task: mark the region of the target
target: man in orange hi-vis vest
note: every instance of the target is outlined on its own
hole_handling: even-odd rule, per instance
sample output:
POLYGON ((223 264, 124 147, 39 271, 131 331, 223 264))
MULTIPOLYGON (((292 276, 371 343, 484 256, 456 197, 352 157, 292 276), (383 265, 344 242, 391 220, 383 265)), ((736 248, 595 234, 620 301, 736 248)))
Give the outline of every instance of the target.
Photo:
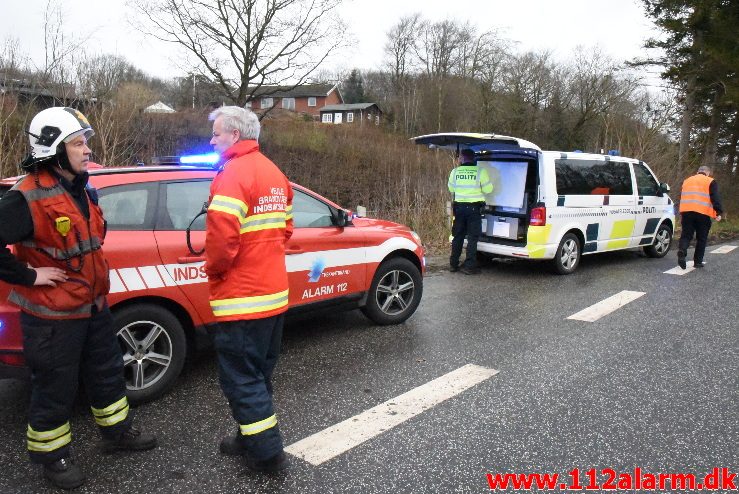
POLYGON ((292 208, 293 192, 289 181, 276 165, 259 152, 258 142, 260 123, 254 112, 235 106, 218 108, 209 115, 214 124, 211 143, 221 157, 220 168, 211 186, 206 226, 206 259, 205 270, 208 277, 211 307, 218 323, 214 339, 218 360, 220 383, 238 426, 238 432, 221 440, 220 451, 224 454, 245 456, 247 467, 256 471, 274 472, 285 469, 288 465, 273 404, 271 378, 279 356, 284 316, 288 306, 288 280, 285 262, 285 244, 292 234, 292 208))
POLYGON ((707 166, 701 166, 696 174, 683 181, 679 209, 681 216, 682 231, 678 247, 678 264, 682 269, 686 269, 686 262, 687 250, 694 234, 696 238, 696 245, 694 253, 694 267, 699 268, 705 267, 703 260, 712 218, 721 221, 723 212, 719 196, 718 187, 715 181, 711 176, 711 169, 707 166))

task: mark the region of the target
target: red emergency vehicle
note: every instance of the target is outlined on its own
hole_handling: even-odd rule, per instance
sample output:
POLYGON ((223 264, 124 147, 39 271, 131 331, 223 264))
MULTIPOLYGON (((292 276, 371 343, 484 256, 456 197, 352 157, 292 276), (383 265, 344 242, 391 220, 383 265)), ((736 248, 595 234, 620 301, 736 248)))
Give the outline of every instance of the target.
MULTIPOLYGON (((155 399, 171 388, 182 369, 186 354, 207 341, 208 329, 213 327, 214 317, 209 306, 203 256, 196 255, 188 248, 186 231, 189 226, 192 249, 197 252, 204 244, 205 216, 196 217, 208 199, 210 183, 216 173, 211 167, 154 166, 129 168, 106 168, 90 170, 90 183, 97 189, 108 227, 104 248, 110 267, 111 288, 108 300, 115 319, 123 352, 129 397, 138 403, 155 399)), ((286 263, 290 282, 289 313, 317 309, 359 308, 377 324, 400 324, 414 313, 421 299, 425 267, 424 250, 417 234, 405 226, 387 221, 355 217, 334 203, 303 187, 293 183, 295 196, 293 206, 294 232, 287 246, 286 263)), ((18 376, 25 372, 18 309, 6 301, 10 286, 0 281, 0 378, 18 376)), ((8 190, 17 178, 0 180, 0 194, 8 190)))

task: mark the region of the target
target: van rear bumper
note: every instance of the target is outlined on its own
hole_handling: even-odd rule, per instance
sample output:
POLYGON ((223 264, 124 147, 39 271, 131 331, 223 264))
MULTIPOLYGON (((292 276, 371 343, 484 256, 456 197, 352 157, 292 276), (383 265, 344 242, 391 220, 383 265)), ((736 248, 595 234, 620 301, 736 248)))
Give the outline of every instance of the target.
POLYGON ((554 259, 557 245, 550 245, 546 244, 542 245, 532 244, 522 247, 512 246, 484 241, 478 241, 478 251, 490 254, 498 255, 522 259, 531 259, 535 260, 546 259, 554 259))

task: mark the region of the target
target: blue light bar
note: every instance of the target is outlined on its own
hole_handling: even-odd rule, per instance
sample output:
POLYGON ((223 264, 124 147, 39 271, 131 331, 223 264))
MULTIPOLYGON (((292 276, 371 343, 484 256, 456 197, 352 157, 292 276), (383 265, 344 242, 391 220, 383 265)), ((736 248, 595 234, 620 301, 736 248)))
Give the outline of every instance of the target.
POLYGON ((207 153, 209 154, 189 155, 182 156, 178 159, 181 164, 204 164, 215 165, 219 160, 221 156, 217 153, 207 153))

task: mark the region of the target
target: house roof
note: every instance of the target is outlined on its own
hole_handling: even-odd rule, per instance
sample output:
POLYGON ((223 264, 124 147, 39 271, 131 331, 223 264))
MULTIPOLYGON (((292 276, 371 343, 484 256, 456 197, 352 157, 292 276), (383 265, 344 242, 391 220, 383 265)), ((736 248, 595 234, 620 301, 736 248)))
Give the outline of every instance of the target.
MULTIPOLYGON (((287 97, 325 97, 332 91, 338 87, 336 85, 326 84, 307 84, 294 87, 290 86, 270 86, 264 85, 258 88, 253 95, 253 99, 261 96, 282 98, 287 97)), ((250 92, 255 88, 251 87, 247 90, 250 92)))
POLYGON ((373 106, 379 108, 376 103, 354 103, 352 104, 341 104, 327 105, 321 108, 320 111, 341 111, 362 110, 367 109, 373 106))

